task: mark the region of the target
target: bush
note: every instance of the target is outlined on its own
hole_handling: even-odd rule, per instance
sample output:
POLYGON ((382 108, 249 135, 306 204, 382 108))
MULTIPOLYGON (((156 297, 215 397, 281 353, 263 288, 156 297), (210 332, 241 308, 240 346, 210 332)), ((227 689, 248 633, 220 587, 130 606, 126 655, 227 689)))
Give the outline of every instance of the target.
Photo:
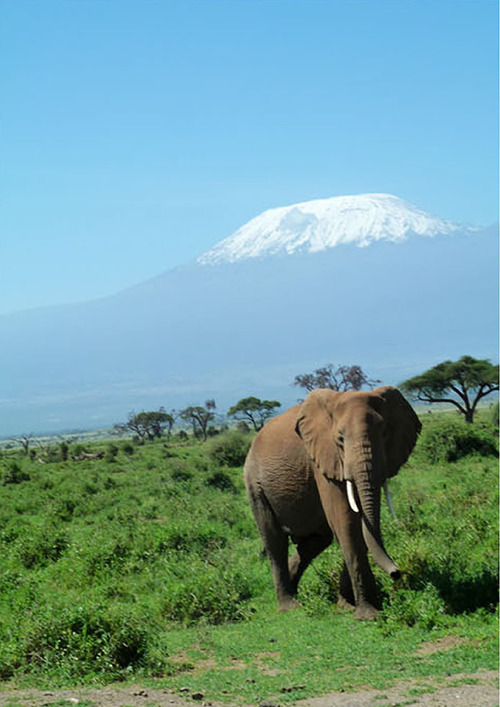
POLYGON ((230 477, 225 473, 221 471, 217 471, 206 479, 205 484, 211 487, 216 488, 222 491, 226 491, 236 493, 237 490, 234 483, 230 477))
POLYGON ((167 593, 167 598, 164 606, 166 615, 169 619, 185 624, 190 624, 200 621, 210 624, 219 624, 229 621, 237 621, 246 618, 245 603, 252 595, 248 579, 240 572, 228 570, 224 571, 219 568, 203 565, 199 570, 191 571, 188 578, 183 581, 176 581, 167 593))
POLYGON ((418 446, 426 459, 432 463, 453 462, 470 454, 476 454, 484 456, 494 456, 498 454, 496 439, 488 430, 482 429, 475 425, 456 419, 444 419, 424 426, 418 446))
POLYGON ((57 561, 67 549, 69 545, 66 535, 55 529, 45 528, 31 537, 23 536, 22 540, 17 546, 17 554, 23 565, 26 569, 40 568, 57 561))
POLYGON ((109 607, 91 606, 52 609, 44 613, 40 612, 34 615, 25 632, 21 656, 22 661, 33 667, 48 665, 52 667, 63 667, 74 676, 83 676, 96 670, 119 677, 122 670, 132 666, 140 665, 147 651, 147 631, 141 618, 129 614, 110 611, 109 607))
POLYGON ((169 465, 171 477, 174 481, 183 482, 188 481, 193 478, 193 473, 186 461, 180 460, 173 460, 169 465))
POLYGON ((402 626, 415 626, 429 630, 443 623, 445 612, 445 605, 433 583, 428 583, 420 590, 400 590, 395 592, 391 600, 385 604, 381 617, 384 633, 391 633, 396 629, 402 626))
POLYGON ((129 456, 133 455, 135 451, 134 445, 130 442, 125 442, 122 446, 122 451, 129 456))
POLYGON ((109 443, 106 448, 105 454, 104 458, 106 462, 111 463, 115 462, 117 456, 119 452, 119 448, 116 444, 112 443, 109 443))
POLYGON ((25 481, 30 481, 30 475, 21 468, 17 462, 11 461, 8 466, 3 472, 1 476, 1 480, 3 485, 14 484, 19 484, 25 481))
POLYGON ((182 553, 191 554, 199 554, 204 556, 211 552, 221 549, 227 545, 227 538, 221 534, 220 530, 209 525, 198 527, 193 527, 192 524, 180 524, 167 527, 164 535, 158 544, 158 551, 163 552, 171 550, 182 553))
POLYGON ((220 466, 236 467, 243 465, 251 443, 251 439, 246 435, 235 430, 231 430, 222 434, 211 441, 208 450, 208 454, 211 460, 220 466))

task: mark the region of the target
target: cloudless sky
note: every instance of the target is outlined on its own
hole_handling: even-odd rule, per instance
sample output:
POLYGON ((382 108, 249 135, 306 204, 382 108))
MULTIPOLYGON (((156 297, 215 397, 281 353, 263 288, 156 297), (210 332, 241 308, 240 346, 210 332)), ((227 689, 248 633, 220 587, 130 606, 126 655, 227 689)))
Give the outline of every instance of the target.
POLYGON ((0 290, 2 311, 85 300, 110 294, 193 259, 265 209, 311 199, 368 192, 391 192, 442 218, 484 226, 498 220, 498 3, 490 0, 5 0, 0 4, 0 290))

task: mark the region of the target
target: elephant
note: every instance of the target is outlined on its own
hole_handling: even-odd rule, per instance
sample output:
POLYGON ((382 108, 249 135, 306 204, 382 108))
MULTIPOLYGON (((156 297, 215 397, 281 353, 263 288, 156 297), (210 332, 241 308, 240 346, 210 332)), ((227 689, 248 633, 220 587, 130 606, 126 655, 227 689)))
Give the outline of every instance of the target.
POLYGON ((411 454, 422 426, 415 412, 396 387, 382 386, 370 391, 335 391, 328 389, 314 389, 304 401, 269 421, 253 440, 244 465, 244 478, 250 504, 267 555, 270 561, 279 612, 284 612, 299 606, 296 598, 299 580, 307 567, 336 537, 344 556, 338 603, 343 607, 353 609, 355 618, 362 620, 375 619, 379 607, 374 578, 368 559, 368 550, 376 563, 395 580, 401 576, 398 568, 385 551, 380 530, 380 505, 381 487, 387 488, 387 479, 395 475, 411 454), (296 546, 296 552, 289 558, 289 538, 296 546))

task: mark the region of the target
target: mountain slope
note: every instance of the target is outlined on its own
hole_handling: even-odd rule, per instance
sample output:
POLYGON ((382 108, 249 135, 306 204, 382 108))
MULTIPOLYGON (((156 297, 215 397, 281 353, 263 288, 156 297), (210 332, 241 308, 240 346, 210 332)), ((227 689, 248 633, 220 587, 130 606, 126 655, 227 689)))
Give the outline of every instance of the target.
POLYGON ((80 305, 33 310, 2 317, 0 433, 9 434, 104 426, 124 419, 130 410, 183 407, 215 396, 219 409, 225 409, 245 395, 276 398, 291 405, 301 393, 289 385, 296 375, 328 362, 361 364, 369 375, 393 384, 439 361, 468 353, 474 356, 496 358, 498 334, 498 239, 496 227, 480 231, 459 231, 429 238, 408 238, 400 241, 380 240, 362 249, 345 243, 313 253, 299 251, 287 256, 241 258, 233 263, 225 261, 208 266, 197 263, 174 270, 108 298, 80 305))

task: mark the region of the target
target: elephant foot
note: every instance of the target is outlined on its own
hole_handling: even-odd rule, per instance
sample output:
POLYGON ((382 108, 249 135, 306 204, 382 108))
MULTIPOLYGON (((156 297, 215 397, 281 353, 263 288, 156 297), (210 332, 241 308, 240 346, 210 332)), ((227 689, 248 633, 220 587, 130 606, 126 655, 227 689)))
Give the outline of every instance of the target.
POLYGON ((279 613, 285 613, 295 609, 300 608, 300 603, 296 600, 292 596, 283 598, 279 601, 279 605, 278 609, 279 613))
POLYGON ((346 610, 353 611, 355 610, 355 606, 345 598, 343 596, 339 596, 338 598, 337 605, 339 607, 346 610))
POLYGON ((363 603, 365 604, 358 605, 355 610, 354 617, 355 619, 363 621, 375 620, 378 615, 378 611, 375 607, 367 603, 363 603))

